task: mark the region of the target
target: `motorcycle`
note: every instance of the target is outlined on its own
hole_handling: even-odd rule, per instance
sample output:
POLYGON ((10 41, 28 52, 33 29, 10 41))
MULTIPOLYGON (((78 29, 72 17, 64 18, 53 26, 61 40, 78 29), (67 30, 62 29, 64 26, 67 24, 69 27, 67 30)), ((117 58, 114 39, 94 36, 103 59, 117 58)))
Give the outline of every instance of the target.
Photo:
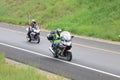
MULTIPOLYGON (((30 36, 29 38, 27 34, 27 41, 29 42, 34 41, 38 43, 40 43, 40 36, 39 38, 40 33, 40 29, 38 29, 32 28, 32 33, 31 31, 30 36)), ((26 28, 27 32, 29 28, 26 28)))
POLYGON ((75 36, 71 36, 69 32, 68 31, 64 31, 61 33, 62 37, 62 38, 58 48, 56 52, 54 48, 55 47, 53 42, 53 38, 54 32, 51 33, 47 35, 47 39, 53 44, 49 47, 49 49, 52 53, 54 57, 55 58, 59 58, 69 61, 73 60, 72 59, 72 53, 73 52, 69 51, 72 47, 72 42, 71 42, 73 37, 75 36))

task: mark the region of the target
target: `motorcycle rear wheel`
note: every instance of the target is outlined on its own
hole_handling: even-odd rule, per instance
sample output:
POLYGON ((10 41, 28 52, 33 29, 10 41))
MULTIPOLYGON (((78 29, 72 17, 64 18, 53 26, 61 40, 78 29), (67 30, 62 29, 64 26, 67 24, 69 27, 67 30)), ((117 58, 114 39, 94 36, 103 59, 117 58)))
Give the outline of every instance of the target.
POLYGON ((41 37, 37 36, 37 43, 40 43, 40 38, 41 37))
POLYGON ((55 52, 54 54, 54 58, 58 58, 58 56, 55 52))
POLYGON ((31 42, 31 37, 30 39, 27 35, 26 37, 28 42, 31 42))

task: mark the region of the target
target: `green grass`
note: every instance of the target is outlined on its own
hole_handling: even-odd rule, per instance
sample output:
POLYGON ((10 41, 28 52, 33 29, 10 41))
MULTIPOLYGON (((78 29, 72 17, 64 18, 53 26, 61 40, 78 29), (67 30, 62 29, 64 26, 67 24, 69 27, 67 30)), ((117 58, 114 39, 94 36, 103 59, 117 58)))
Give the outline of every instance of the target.
POLYGON ((119 15, 120 11, 120 1, 118 0, 85 0, 82 2, 83 6, 82 4, 82 9, 74 13, 75 14, 65 16, 65 17, 53 22, 48 24, 46 27, 48 29, 56 29, 56 27, 60 27, 64 30, 67 30, 75 34, 94 37, 100 38, 107 39, 115 41, 120 41, 120 38, 118 36, 120 33, 120 13, 119 15))
POLYGON ((28 15, 30 16, 30 20, 31 19, 35 18, 38 22, 39 24, 43 24, 43 25, 60 18, 66 15, 72 13, 70 12, 75 10, 73 10, 74 8, 74 6, 69 7, 69 5, 73 5, 74 4, 74 0, 68 1, 70 0, 60 0, 62 1, 56 0, 34 0, 36 1, 30 0, 18 0, 20 1, 16 0, 0 0, 0 10, 1 8, 0 15, 0 21, 11 23, 13 23, 23 25, 28 24, 28 15), (64 5, 66 6, 61 6, 64 5))
POLYGON ((19 66, 12 65, 5 62, 5 58, 3 53, 1 54, 0 52, 0 80, 58 80, 62 80, 64 78, 60 77, 55 77, 57 78, 53 77, 53 79, 51 76, 51 79, 50 78, 48 79, 47 75, 41 72, 38 72, 35 68, 28 66, 27 67, 19 66))
POLYGON ((120 41, 120 39, 118 36, 120 33, 120 0, 34 0, 36 1, 28 0, 5 0, 0 0, 0 21, 2 22, 6 22, 15 24, 24 25, 28 24, 28 14, 30 17, 30 19, 36 19, 40 25, 43 25, 45 29, 49 29, 52 30, 58 28, 58 27, 64 29, 62 30, 67 30, 75 34, 87 36, 94 37, 111 40, 116 41, 120 41))

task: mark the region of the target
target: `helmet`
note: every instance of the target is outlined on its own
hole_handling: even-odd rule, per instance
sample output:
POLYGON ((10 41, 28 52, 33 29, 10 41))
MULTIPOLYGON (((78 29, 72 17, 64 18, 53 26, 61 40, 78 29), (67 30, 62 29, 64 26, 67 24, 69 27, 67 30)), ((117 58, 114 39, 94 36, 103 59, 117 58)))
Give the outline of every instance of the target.
POLYGON ((36 24, 36 20, 33 19, 32 22, 34 24, 36 24))
POLYGON ((56 32, 62 32, 62 31, 59 27, 58 29, 57 27, 56 32))
POLYGON ((62 31, 60 28, 59 28, 57 30, 56 28, 56 32, 59 36, 62 31))

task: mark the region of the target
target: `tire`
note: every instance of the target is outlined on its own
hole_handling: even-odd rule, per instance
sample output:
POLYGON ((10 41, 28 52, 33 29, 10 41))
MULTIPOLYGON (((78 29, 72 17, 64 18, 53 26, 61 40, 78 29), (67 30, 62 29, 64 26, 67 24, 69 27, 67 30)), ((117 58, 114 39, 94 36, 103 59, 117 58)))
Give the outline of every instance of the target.
POLYGON ((37 43, 40 43, 40 38, 41 37, 37 36, 37 43))
POLYGON ((54 58, 58 58, 58 56, 55 52, 54 54, 54 58))
POLYGON ((28 42, 31 42, 31 39, 29 38, 28 42))
POLYGON ((31 38, 29 38, 28 36, 26 37, 28 42, 31 42, 31 38))
POLYGON ((58 58, 58 54, 54 51, 56 53, 53 53, 54 57, 54 58, 58 58))
POLYGON ((67 61, 71 61, 72 59, 72 53, 68 51, 66 53, 66 59, 67 61))
POLYGON ((54 58, 58 58, 58 56, 53 49, 52 44, 50 48, 49 46, 49 49, 52 53, 54 58))

